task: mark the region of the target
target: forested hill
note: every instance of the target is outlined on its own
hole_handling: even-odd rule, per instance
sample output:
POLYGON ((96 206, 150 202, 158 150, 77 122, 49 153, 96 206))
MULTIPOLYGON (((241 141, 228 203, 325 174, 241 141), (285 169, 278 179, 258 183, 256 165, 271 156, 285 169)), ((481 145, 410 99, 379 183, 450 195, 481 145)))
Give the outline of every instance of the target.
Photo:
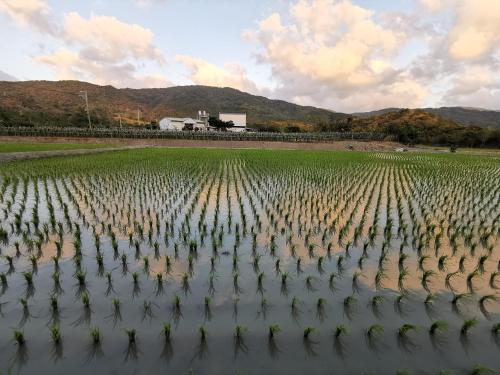
POLYGON ((203 86, 182 86, 153 89, 118 89, 111 86, 100 86, 80 81, 26 81, 24 82, 0 82, 0 107, 4 122, 15 121, 46 123, 56 122, 69 126, 85 125, 84 100, 78 95, 80 91, 87 91, 91 115, 96 122, 105 124, 114 123, 121 117, 123 122, 136 125, 138 110, 140 121, 149 122, 168 116, 177 117, 196 117, 199 110, 204 110, 215 116, 220 112, 230 112, 247 113, 249 125, 273 125, 277 127, 294 125, 309 130, 315 125, 346 117, 347 115, 309 106, 302 106, 279 100, 271 100, 265 97, 252 95, 230 88, 219 88, 203 86))

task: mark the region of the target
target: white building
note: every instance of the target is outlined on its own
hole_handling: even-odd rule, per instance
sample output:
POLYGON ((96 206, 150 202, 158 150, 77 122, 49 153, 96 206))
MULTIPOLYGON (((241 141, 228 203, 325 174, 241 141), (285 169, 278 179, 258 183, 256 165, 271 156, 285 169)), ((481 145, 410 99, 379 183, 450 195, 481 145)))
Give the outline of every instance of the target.
POLYGON ((247 117, 246 113, 219 113, 219 120, 227 122, 231 121, 234 123, 234 127, 230 128, 228 128, 228 131, 239 132, 244 132, 248 129, 246 127, 247 121, 247 117))
MULTIPOLYGON (((188 118, 184 118, 166 117, 160 120, 159 125, 160 130, 169 131, 206 131, 215 130, 217 129, 209 126, 209 114, 204 111, 198 111, 198 119, 188 118)), ((219 119, 226 122, 233 121, 234 126, 226 130, 236 132, 244 132, 247 130, 246 125, 246 114, 236 113, 219 113, 219 119)))
POLYGON ((204 111, 198 111, 198 119, 186 118, 181 118, 167 117, 160 120, 159 124, 160 130, 176 131, 189 130, 199 131, 202 130, 208 130, 208 114, 204 111))

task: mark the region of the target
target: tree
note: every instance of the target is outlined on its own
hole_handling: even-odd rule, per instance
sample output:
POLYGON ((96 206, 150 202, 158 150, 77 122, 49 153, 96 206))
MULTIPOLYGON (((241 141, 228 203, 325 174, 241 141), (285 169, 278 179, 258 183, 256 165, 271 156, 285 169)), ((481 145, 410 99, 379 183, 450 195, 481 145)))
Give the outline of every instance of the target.
POLYGON ((299 133, 301 132, 301 128, 299 126, 295 126, 291 125, 284 128, 284 132, 287 133, 299 133))
POLYGON ((234 125, 233 121, 230 121, 226 122, 219 119, 215 117, 209 117, 209 124, 210 126, 218 129, 224 131, 230 128, 234 127, 234 125))
POLYGON ((325 132, 339 132, 343 133, 346 132, 351 132, 353 129, 353 125, 354 121, 353 117, 350 117, 338 119, 331 115, 328 123, 320 123, 318 127, 320 131, 325 132))

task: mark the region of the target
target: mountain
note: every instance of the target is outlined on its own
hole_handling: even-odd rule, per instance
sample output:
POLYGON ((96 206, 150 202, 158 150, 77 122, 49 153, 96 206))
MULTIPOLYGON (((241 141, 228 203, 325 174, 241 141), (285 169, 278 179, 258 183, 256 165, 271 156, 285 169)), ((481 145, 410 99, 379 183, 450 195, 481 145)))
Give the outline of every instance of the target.
POLYGON ((476 126, 500 129, 500 111, 496 111, 477 108, 453 107, 443 107, 439 108, 424 108, 425 111, 436 114, 448 119, 452 120, 461 125, 468 126, 476 126))
MULTIPOLYGON (((489 110, 477 108, 455 107, 442 107, 438 108, 423 108, 420 110, 434 114, 446 119, 453 121, 460 125, 467 126, 477 126, 485 128, 493 128, 500 129, 500 111, 489 110)), ((387 108, 369 112, 362 112, 350 114, 353 116, 361 118, 366 118, 386 114, 386 113, 397 112, 401 110, 400 108, 387 108)))
POLYGON ((383 108, 385 109, 376 110, 368 112, 359 112, 350 114, 353 115, 351 116, 362 118, 366 118, 376 116, 383 115, 387 113, 396 112, 402 109, 400 108, 383 108))
POLYGON ((17 81, 17 79, 13 76, 5 72, 0 70, 0 81, 17 81))
POLYGON ((389 127, 405 128, 412 127, 429 133, 460 129, 462 127, 453 121, 421 109, 401 109, 399 110, 391 111, 368 117, 360 117, 354 118, 350 121, 353 130, 358 131, 362 130, 367 131, 382 132, 389 127))
POLYGON ((401 110, 390 111, 369 117, 350 117, 345 120, 340 120, 334 126, 344 131, 365 131, 380 132, 391 136, 398 141, 407 144, 418 144, 451 145, 471 147, 500 147, 500 129, 483 128, 476 126, 466 126, 460 125, 452 120, 422 109, 399 109, 401 110))
POLYGON ((256 96, 230 88, 219 88, 203 86, 183 86, 153 89, 118 89, 111 86, 102 86, 76 81, 27 81, 23 82, 0 82, 0 110, 5 122, 20 121, 45 124, 54 123, 85 126, 86 120, 83 100, 79 95, 80 91, 87 91, 91 116, 95 123, 117 123, 120 117, 124 123, 137 124, 137 111, 141 120, 147 123, 165 117, 196 117, 199 110, 204 110, 215 116, 220 112, 239 112, 247 113, 248 125, 258 125, 266 127, 283 127, 292 125, 310 130, 317 124, 343 118, 348 115, 309 106, 302 106, 279 100, 271 100, 261 96, 256 96))

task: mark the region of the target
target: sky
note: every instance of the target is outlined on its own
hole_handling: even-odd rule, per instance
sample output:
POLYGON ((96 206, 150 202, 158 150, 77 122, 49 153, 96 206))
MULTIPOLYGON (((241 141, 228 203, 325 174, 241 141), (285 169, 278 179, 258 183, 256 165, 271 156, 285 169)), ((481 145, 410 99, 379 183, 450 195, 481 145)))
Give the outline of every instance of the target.
POLYGON ((461 106, 500 110, 500 0, 108 0, 0 0, 0 42, 3 48, 0 63, 0 80, 57 80, 74 79, 118 87, 145 88, 195 84, 234 88, 254 94, 344 112, 359 112, 391 107, 415 108, 420 107, 461 106))

